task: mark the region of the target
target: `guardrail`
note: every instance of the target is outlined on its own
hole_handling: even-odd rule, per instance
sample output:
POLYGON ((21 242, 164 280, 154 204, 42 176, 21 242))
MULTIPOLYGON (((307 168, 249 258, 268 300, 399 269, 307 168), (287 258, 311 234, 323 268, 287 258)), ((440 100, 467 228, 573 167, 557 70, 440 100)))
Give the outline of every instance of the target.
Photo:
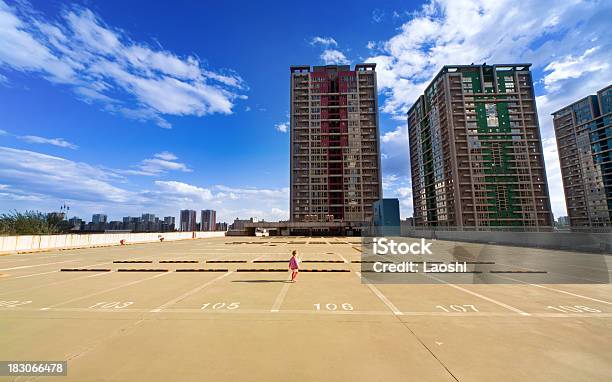
POLYGON ((58 249, 66 249, 85 248, 103 246, 112 246, 126 244, 146 243, 153 242, 159 242, 161 237, 165 241, 196 239, 225 236, 225 231, 212 231, 208 232, 175 232, 153 233, 109 233, 87 234, 43 235, 0 236, 0 253, 16 253, 42 251, 58 249))
POLYGON ((422 237, 428 239, 435 239, 464 242, 505 245, 521 247, 527 247, 566 250, 584 252, 601 253, 612 254, 612 234, 608 233, 590 232, 531 232, 485 231, 471 231, 447 230, 439 229, 435 230, 427 229, 402 229, 401 236, 416 237, 422 237))

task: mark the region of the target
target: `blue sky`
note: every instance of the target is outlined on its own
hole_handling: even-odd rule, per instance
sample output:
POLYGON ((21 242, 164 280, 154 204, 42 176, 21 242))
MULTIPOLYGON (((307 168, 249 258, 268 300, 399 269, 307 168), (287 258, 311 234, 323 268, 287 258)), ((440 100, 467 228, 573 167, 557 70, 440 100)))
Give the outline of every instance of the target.
POLYGON ((216 209, 221 220, 254 217, 272 219, 288 219, 289 154, 288 127, 290 64, 307 64, 376 62, 378 73, 384 196, 400 198, 403 218, 412 215, 405 113, 434 75, 445 64, 532 62, 554 215, 566 213, 550 113, 611 83, 612 44, 610 30, 611 1, 439 1, 423 2, 391 1, 367 2, 198 2, 104 1, 100 2, 0 1, 0 212, 16 209, 56 210, 63 202, 71 206, 71 213, 89 219, 92 213, 106 212, 113 219, 145 212, 176 216, 181 208, 216 209))

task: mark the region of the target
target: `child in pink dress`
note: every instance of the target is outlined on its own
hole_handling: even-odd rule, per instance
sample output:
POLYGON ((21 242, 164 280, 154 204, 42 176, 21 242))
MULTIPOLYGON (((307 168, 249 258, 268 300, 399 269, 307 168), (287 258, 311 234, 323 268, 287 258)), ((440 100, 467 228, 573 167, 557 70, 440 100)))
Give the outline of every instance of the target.
POLYGON ((291 271, 291 282, 295 282, 297 280, 295 280, 299 271, 299 262, 296 256, 298 251, 294 250, 292 252, 292 256, 289 262, 289 268, 291 271))

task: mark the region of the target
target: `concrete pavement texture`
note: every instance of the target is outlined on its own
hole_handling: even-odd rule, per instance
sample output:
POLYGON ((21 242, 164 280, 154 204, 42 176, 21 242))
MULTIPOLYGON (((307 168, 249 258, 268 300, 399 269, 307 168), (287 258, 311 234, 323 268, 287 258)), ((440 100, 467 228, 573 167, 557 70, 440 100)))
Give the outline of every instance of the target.
MULTIPOLYGON (((515 283, 496 285, 452 284, 362 284, 360 238, 328 237, 229 237, 0 256, 0 361, 68 361, 68 374, 60 377, 26 376, 2 376, 0 381, 58 380, 63 381, 400 381, 612 381, 612 287, 608 284, 555 284, 515 283), (302 269, 296 283, 288 283, 287 261, 293 248, 298 250, 302 269)), ((436 241, 432 248, 446 249, 450 242, 436 241)))

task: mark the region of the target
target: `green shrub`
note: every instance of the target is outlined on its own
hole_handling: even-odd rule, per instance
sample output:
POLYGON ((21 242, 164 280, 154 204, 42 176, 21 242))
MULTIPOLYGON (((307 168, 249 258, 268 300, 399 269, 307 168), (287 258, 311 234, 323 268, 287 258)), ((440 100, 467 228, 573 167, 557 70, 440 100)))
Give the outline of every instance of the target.
POLYGON ((52 234, 65 233, 70 231, 69 224, 56 215, 50 214, 50 215, 37 211, 26 211, 22 213, 17 211, 14 211, 0 215, 0 235, 29 235, 52 234))

